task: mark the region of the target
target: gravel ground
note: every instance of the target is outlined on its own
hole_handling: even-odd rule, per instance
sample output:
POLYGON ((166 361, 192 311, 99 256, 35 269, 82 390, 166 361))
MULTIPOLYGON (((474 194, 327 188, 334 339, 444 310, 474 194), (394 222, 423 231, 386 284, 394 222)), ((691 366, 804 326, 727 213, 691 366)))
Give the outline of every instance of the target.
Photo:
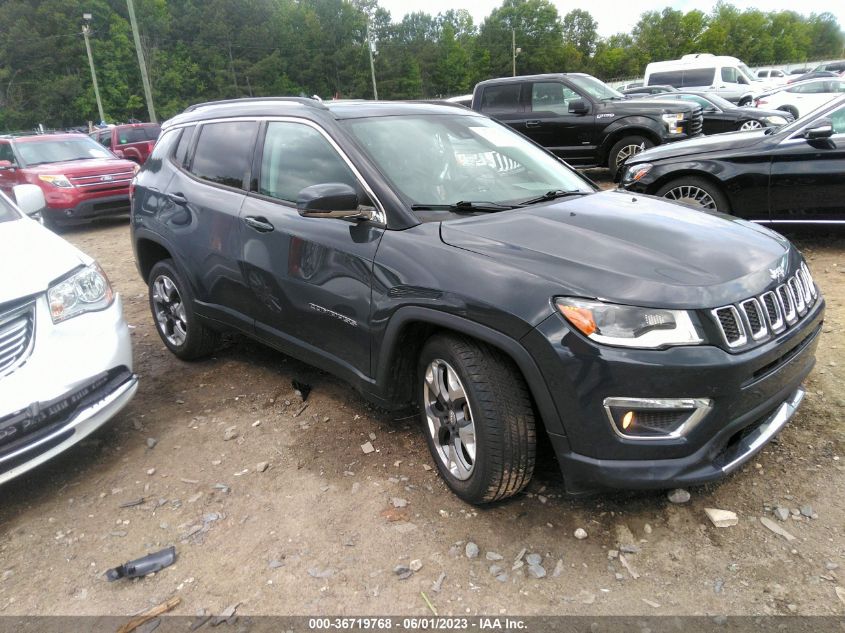
POLYGON ((423 591, 440 614, 843 614, 845 607, 834 589, 845 584, 845 475, 843 357, 845 243, 842 232, 808 231, 790 233, 806 255, 829 304, 824 333, 804 404, 791 424, 744 469, 719 484, 691 489, 688 503, 671 504, 665 492, 601 495, 575 501, 562 496, 562 480, 551 452, 541 449, 537 474, 527 492, 507 502, 483 509, 467 506, 451 495, 433 470, 417 419, 375 411, 343 382, 244 339, 232 338, 212 359, 184 364, 166 351, 153 328, 144 287, 135 270, 126 221, 119 220, 69 230, 65 237, 99 260, 124 299, 141 386, 130 406, 95 436, 54 461, 0 488, 0 615, 45 614, 131 614, 177 595, 183 600, 174 613, 194 615, 201 608, 216 614, 236 603, 241 614, 429 614, 423 591), (107 568, 172 544, 178 549, 177 564, 145 579, 107 583, 102 576, 107 568), (716 529, 704 508, 726 509, 738 515, 738 525, 716 529), (294 391, 293 379, 314 386, 305 404, 294 391), (762 517, 795 537, 790 541, 765 527, 762 517), (360 446, 368 441, 376 450, 366 455, 360 446))

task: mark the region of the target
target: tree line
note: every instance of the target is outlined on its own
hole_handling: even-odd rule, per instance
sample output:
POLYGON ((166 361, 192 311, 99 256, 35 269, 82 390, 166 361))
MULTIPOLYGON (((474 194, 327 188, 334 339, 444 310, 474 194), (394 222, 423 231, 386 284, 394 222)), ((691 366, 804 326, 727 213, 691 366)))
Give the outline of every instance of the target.
MULTIPOLYGON (((630 32, 599 38, 596 21, 587 10, 575 9, 562 16, 549 0, 506 0, 478 25, 466 10, 450 10, 440 14, 412 13, 397 21, 373 0, 138 0, 134 1, 157 112, 162 119, 173 115, 192 103, 213 99, 274 95, 318 95, 324 98, 373 98, 369 57, 372 46, 378 94, 381 99, 437 98, 470 92, 477 80, 512 74, 512 42, 521 50, 516 59, 517 74, 584 70, 604 79, 639 76, 649 61, 673 59, 692 52, 735 55, 751 65, 842 57, 844 33, 831 13, 804 16, 792 11, 768 12, 754 9, 742 10, 721 1, 709 12, 671 10, 644 12, 630 32)), ((4 0, 0 7, 0 130, 26 129, 40 123, 52 127, 76 126, 97 118, 93 87, 81 33, 82 13, 91 13, 91 46, 107 120, 147 119, 146 110, 125 0, 4 0)))

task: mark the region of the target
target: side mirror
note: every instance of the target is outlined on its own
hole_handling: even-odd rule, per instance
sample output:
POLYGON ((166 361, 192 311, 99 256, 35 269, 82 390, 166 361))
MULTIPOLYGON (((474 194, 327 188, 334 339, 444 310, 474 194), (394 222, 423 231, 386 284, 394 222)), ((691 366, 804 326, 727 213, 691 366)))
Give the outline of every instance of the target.
POLYGON ((17 185, 12 188, 17 206, 28 216, 36 215, 46 207, 46 202, 43 191, 39 186, 30 184, 17 185))
POLYGON ((713 113, 718 111, 716 107, 714 106, 708 106, 702 111, 705 113, 713 113))
POLYGON ((340 183, 326 183, 307 187, 301 190, 297 197, 297 210, 301 216, 313 218, 330 218, 356 220, 371 220, 374 216, 374 210, 370 207, 360 205, 358 195, 351 185, 340 183))
POLYGON ((585 114, 589 112, 589 107, 583 99, 576 99, 569 102, 568 109, 569 113, 580 115, 585 114))
POLYGON ((822 125, 809 129, 804 132, 804 138, 808 140, 816 140, 830 138, 833 134, 833 126, 829 123, 823 123, 822 125))
POLYGON ((0 160, 0 170, 7 170, 12 169, 14 168, 14 164, 10 161, 6 160, 0 160))

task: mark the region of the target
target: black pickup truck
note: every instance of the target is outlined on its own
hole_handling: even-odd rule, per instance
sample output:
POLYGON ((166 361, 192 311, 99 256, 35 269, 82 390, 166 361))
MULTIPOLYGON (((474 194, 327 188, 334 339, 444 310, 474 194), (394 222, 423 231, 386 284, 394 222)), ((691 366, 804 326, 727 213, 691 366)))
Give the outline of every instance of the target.
POLYGON ((628 99, 596 78, 582 73, 558 73, 487 80, 475 86, 471 107, 512 127, 573 165, 581 167, 607 166, 613 176, 628 157, 652 146, 689 138, 701 134, 703 123, 700 105, 674 101, 647 101, 628 99))

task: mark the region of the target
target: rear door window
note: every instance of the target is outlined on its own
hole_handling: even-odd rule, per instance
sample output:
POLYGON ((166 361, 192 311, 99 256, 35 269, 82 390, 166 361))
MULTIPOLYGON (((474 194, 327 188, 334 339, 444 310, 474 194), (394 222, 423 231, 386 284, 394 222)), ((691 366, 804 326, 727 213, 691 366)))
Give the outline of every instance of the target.
POLYGON ((189 171, 199 178, 220 185, 247 190, 258 124, 254 121, 229 121, 225 122, 203 124, 199 131, 199 137, 189 171))
POLYGON ((715 73, 715 68, 711 67, 709 68, 689 69, 684 71, 683 80, 683 87, 708 86, 712 84, 715 73))
POLYGON ((676 87, 681 87, 683 82, 683 71, 679 70, 675 71, 671 71, 652 73, 649 78, 649 85, 670 85, 676 87))
POLYGON ((483 90, 482 95, 481 112, 499 113, 522 112, 524 109, 520 101, 521 84, 517 83, 486 86, 483 90))
POLYGON ((738 72, 736 68, 730 67, 722 67, 721 70, 721 77, 722 81, 729 83, 738 83, 738 72))
POLYGON ((317 130, 306 124, 276 121, 268 124, 262 152, 258 189, 260 194, 294 204, 301 190, 312 185, 331 183, 342 183, 357 188, 357 181, 352 171, 328 140, 317 130))

